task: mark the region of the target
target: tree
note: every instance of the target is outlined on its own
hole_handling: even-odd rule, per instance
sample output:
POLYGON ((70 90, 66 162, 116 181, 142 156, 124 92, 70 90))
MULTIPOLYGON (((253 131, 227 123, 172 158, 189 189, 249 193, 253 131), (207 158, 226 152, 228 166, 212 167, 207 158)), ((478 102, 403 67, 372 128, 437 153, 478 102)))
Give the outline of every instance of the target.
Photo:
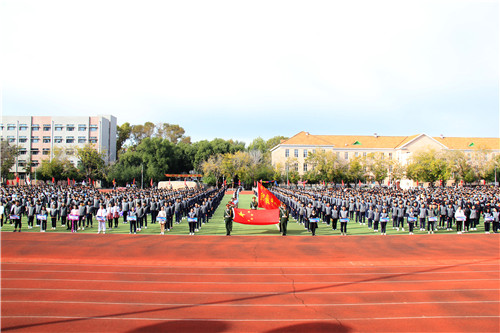
POLYGON ((127 122, 126 122, 120 126, 117 126, 117 142, 116 146, 117 152, 117 156, 123 152, 122 149, 123 148, 126 141, 130 139, 132 131, 132 126, 127 122))
POLYGON ((105 153, 100 153, 89 144, 81 148, 77 148, 77 156, 79 160, 79 168, 81 172, 85 179, 89 178, 94 179, 104 179, 105 171, 105 161, 104 163, 105 153))
POLYGON ((448 172, 454 179, 458 180, 462 180, 466 183, 471 183, 477 180, 477 176, 471 166, 468 162, 465 153, 461 151, 446 151, 443 155, 447 163, 448 172))
POLYGON ((1 171, 2 183, 9 173, 11 168, 15 165, 16 159, 19 154, 19 148, 14 145, 10 145, 8 141, 1 139, 1 152, 0 156, 1 160, 1 171))
POLYGON ((273 148, 279 144, 284 140, 287 140, 288 138, 289 137, 281 136, 275 136, 266 141, 266 145, 268 150, 272 149, 273 148))
POLYGON ((167 139, 171 142, 175 144, 182 141, 183 142, 190 143, 191 139, 188 137, 184 136, 185 130, 180 126, 176 124, 162 123, 156 125, 158 137, 165 139, 167 139))
POLYGON ((382 153, 371 153, 362 159, 362 164, 366 169, 365 177, 373 180, 381 184, 387 176, 388 174, 389 163, 384 159, 382 153))
POLYGON ((408 178, 417 181, 434 183, 439 180, 447 180, 449 176, 448 164, 441 153, 434 150, 415 152, 412 157, 411 162, 407 167, 407 174, 408 178))
POLYGON ((269 151, 266 141, 260 137, 258 137, 251 142, 248 148, 248 151, 258 151, 264 154, 265 153, 269 151))
POLYGON ((392 168, 391 177, 393 181, 398 182, 396 181, 401 181, 405 176, 406 172, 406 168, 397 161, 392 161, 392 168))

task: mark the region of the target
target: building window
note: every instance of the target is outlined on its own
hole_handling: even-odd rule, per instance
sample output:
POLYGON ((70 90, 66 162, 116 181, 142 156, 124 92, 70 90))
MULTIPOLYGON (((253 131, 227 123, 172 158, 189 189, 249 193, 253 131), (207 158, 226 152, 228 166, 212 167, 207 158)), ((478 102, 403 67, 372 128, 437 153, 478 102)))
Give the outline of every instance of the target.
POLYGON ((58 124, 54 125, 54 130, 57 131, 62 131, 64 127, 63 126, 62 124, 58 124))
POLYGON ((316 149, 313 149, 312 152, 314 155, 316 153, 316 149))
POLYGON ((297 173, 298 171, 298 163, 295 163, 294 165, 294 169, 297 173))
POLYGON ((0 124, 0 130, 3 130, 4 129, 4 125, 2 124, 0 124))
POLYGON ((51 141, 50 137, 48 136, 44 136, 43 139, 43 143, 50 143, 51 141))
POLYGON ((55 136, 54 139, 54 143, 62 143, 63 141, 62 137, 60 136, 55 136))
POLYGON ((39 137, 37 136, 32 136, 31 141, 33 143, 38 143, 39 141, 39 137))
POLYGON ((294 149, 294 155, 297 159, 299 155, 299 150, 298 149, 294 149))
POLYGON ((344 154, 344 159, 347 160, 348 160, 349 156, 349 154, 350 153, 346 152, 344 154))
POLYGON ((27 140, 26 136, 20 136, 19 138, 19 142, 22 143, 26 143, 27 141, 27 140))
POLYGON ((50 131, 51 130, 51 126, 46 124, 44 124, 43 127, 43 131, 50 131))
POLYGON ((20 124, 19 126, 19 130, 24 131, 24 130, 28 130, 28 126, 25 124, 20 124))
POLYGON ((392 172, 393 170, 393 166, 391 165, 389 165, 389 172, 392 172))
POLYGON ((340 152, 336 152, 337 159, 338 158, 340 158, 340 152))
POLYGON ((16 129, 16 125, 14 124, 8 124, 7 126, 7 130, 10 131, 10 130, 14 130, 16 129))
POLYGON ((39 149, 35 148, 31 150, 31 155, 38 155, 39 153, 39 149))
POLYGON ((44 155, 49 155, 50 153, 50 149, 48 148, 43 148, 42 153, 44 155))
POLYGON ((367 153, 365 152, 363 152, 363 157, 366 157, 367 155, 367 153))
POLYGON ((66 143, 74 143, 75 141, 74 137, 70 136, 66 138, 66 143))
POLYGON ((79 124, 78 127, 78 131, 85 131, 87 130, 87 126, 83 124, 79 124))
POLYGON ((389 155, 389 160, 392 160, 392 153, 387 154, 389 155))
POLYGON ((385 155, 386 154, 382 153, 381 153, 380 157, 381 155, 381 160, 384 160, 385 159, 385 155))
POLYGON ((306 172, 307 172, 308 166, 305 162, 303 165, 303 171, 306 172))
POLYGON ((359 152, 355 152, 355 157, 359 157, 359 152))
POLYGON ((90 125, 90 131, 97 131, 98 127, 97 125, 90 125))
POLYGON ((10 144, 11 143, 15 142, 15 137, 13 136, 7 136, 7 140, 10 144))
POLYGON ((26 155, 27 154, 27 150, 25 148, 21 148, 20 150, 19 148, 19 154, 22 155, 26 155))
POLYGON ((75 130, 75 126, 73 124, 69 124, 66 126, 66 130, 69 131, 73 131, 75 130))
POLYGON ((38 167, 39 165, 39 161, 37 160, 33 160, 32 163, 33 168, 34 167, 38 167))
POLYGON ((289 157, 289 149, 285 149, 285 157, 289 157))
POLYGON ((303 157, 306 158, 307 158, 308 154, 308 150, 306 149, 304 149, 303 152, 303 157))
POLYGON ((97 143, 98 139, 97 141, 97 137, 90 137, 89 139, 89 143, 97 143))
POLYGON ((40 130, 40 126, 38 125, 32 125, 32 131, 39 131, 40 130))
POLYGON ((78 137, 78 143, 86 143, 86 137, 78 137))
POLYGON ((24 160, 19 160, 18 163, 18 167, 25 167, 26 165, 26 161, 24 160))

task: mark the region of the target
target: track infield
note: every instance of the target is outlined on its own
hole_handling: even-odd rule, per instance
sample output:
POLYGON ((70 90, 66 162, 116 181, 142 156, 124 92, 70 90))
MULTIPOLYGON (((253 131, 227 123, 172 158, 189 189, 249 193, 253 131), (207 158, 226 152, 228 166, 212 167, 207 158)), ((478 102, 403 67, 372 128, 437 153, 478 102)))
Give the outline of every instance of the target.
POLYGON ((1 332, 425 332, 499 332, 500 314, 500 238, 496 235, 428 235, 372 237, 355 236, 339 237, 324 236, 302 237, 132 235, 2 233, 1 332))

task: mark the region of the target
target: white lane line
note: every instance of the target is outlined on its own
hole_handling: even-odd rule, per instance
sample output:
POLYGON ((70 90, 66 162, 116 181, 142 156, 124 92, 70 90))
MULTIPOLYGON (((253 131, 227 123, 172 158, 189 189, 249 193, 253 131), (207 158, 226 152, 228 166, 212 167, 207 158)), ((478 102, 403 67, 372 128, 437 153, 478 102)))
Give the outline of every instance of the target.
POLYGON ((364 275, 405 275, 428 274, 465 274, 472 273, 470 274, 479 273, 500 273, 500 270, 492 271, 444 271, 422 272, 400 272, 396 273, 390 272, 382 272, 350 273, 285 273, 209 273, 205 273, 201 272, 193 273, 146 272, 102 271, 84 271, 62 270, 35 270, 13 269, 2 269, 2 272, 30 272, 37 273, 41 272, 48 273, 75 273, 98 274, 112 274, 135 275, 162 275, 173 276, 177 275, 184 276, 257 276, 284 276, 282 275, 291 276, 341 276, 364 275))
MULTIPOLYGON (((1 288, 2 291, 27 291, 31 292, 35 291, 66 292, 96 292, 119 293, 169 294, 192 294, 197 295, 201 294, 206 295, 267 295, 272 296, 293 294, 293 291, 273 292, 257 292, 252 291, 248 292, 204 291, 154 291, 132 290, 114 290, 92 289, 71 289, 49 288, 1 288)), ((436 289, 414 290, 401 290, 371 291, 324 291, 320 292, 304 291, 298 291, 294 292, 303 295, 341 294, 370 294, 391 293, 395 293, 399 294, 404 293, 429 293, 434 292, 438 293, 442 292, 446 293, 455 292, 476 292, 480 291, 491 292, 499 291, 500 287, 496 289, 436 289)))
POLYGON ((318 307, 333 306, 373 306, 396 305, 411 305, 434 304, 477 304, 500 303, 498 300, 464 301, 446 301, 424 302, 386 302, 364 303, 325 303, 313 304, 309 303, 305 304, 285 304, 281 303, 277 304, 246 304, 238 303, 232 304, 233 300, 227 301, 222 301, 226 304, 187 303, 151 303, 117 302, 101 302, 79 301, 62 301, 16 300, 12 300, 8 301, 2 300, 2 303, 28 303, 39 304, 43 303, 56 304, 63 304, 108 305, 119 305, 142 306, 161 306, 184 307, 307 307, 314 306, 318 307))
POLYGON ((375 317, 353 318, 334 318, 336 319, 327 318, 323 319, 319 318, 307 318, 299 319, 295 318, 277 319, 264 319, 260 318, 252 319, 244 319, 222 318, 218 319, 208 318, 163 318, 131 317, 95 317, 73 316, 40 316, 30 315, 28 316, 1 316, 2 319, 48 319, 71 320, 122 320, 145 321, 192 321, 217 322, 221 321, 230 322, 312 322, 329 322, 333 321, 337 323, 340 321, 358 321, 381 320, 412 320, 447 319, 496 319, 500 318, 498 315, 492 316, 485 315, 469 316, 429 316, 407 317, 375 317))
POLYGON ((173 265, 175 266, 143 265, 130 265, 108 264, 91 264, 79 263, 75 264, 71 263, 44 263, 22 262, 3 262, 2 265, 29 265, 30 267, 37 266, 75 266, 80 267, 84 266, 101 267, 124 267, 128 268, 133 267, 158 268, 171 269, 183 268, 194 269, 243 269, 249 268, 254 269, 278 269, 282 268, 291 269, 356 269, 379 268, 390 268, 413 267, 436 267, 453 268, 457 266, 493 266, 498 267, 498 263, 491 264, 478 262, 468 263, 463 263, 440 265, 357 265, 353 264, 351 267, 341 266, 281 266, 281 265, 273 267, 265 266, 258 266, 256 262, 256 266, 216 266, 218 267, 210 266, 181 266, 173 265))
MULTIPOLYGON (((100 280, 78 279, 59 279, 37 278, 2 278, 1 281, 35 281, 39 282, 43 281, 76 282, 84 282, 88 283, 92 282, 103 283, 130 283, 153 284, 186 284, 209 285, 225 285, 229 284, 236 285, 288 285, 292 283, 292 281, 275 282, 265 282, 261 281, 257 282, 225 281, 155 281, 127 280, 100 280)), ((321 282, 293 281, 294 285, 318 285, 324 287, 328 287, 329 284, 333 287, 344 284, 372 284, 395 283, 420 283, 461 282, 496 281, 499 279, 467 279, 445 280, 394 280, 394 278, 398 278, 398 276, 394 276, 374 281, 355 281, 319 281, 321 282)))

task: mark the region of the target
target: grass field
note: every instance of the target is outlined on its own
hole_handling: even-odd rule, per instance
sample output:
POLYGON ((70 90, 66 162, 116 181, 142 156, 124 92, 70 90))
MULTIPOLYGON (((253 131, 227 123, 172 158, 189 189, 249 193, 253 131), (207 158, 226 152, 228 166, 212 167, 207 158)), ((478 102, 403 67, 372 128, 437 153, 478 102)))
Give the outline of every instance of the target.
MULTIPOLYGON (((223 219, 223 214, 226 202, 231 199, 231 195, 226 195, 211 220, 200 229, 197 235, 225 235, 225 225, 223 219)), ((233 228, 232 235, 279 235, 278 225, 266 225, 262 226, 248 225, 233 223, 233 228)), ((353 222, 349 222, 347 231, 349 235, 380 235, 380 233, 376 233, 365 225, 353 222)), ((298 224, 295 220, 291 219, 288 225, 287 236, 303 236, 312 235, 302 225, 298 224)), ((190 234, 187 221, 184 218, 180 224, 174 224, 173 229, 165 234, 184 235, 190 234)), ((340 236, 340 224, 335 232, 332 228, 323 223, 319 223, 316 235, 336 235, 340 236)), ((111 234, 129 234, 129 225, 122 223, 121 217, 118 228, 107 229, 106 233, 111 234)), ((160 229, 159 224, 151 224, 151 220, 149 216, 147 229, 143 228, 140 234, 160 234, 160 229)), ((249 208, 252 195, 240 195, 239 202, 239 208, 249 208)), ((387 226, 387 235, 407 235, 409 230, 401 231, 397 231, 392 228, 392 222, 390 221, 387 226)), ((27 218, 23 216, 22 223, 22 232, 39 232, 40 228, 35 227, 32 229, 27 229, 27 218)), ((50 230, 51 222, 47 221, 47 233, 61 232, 68 233, 65 227, 62 227, 59 222, 56 230, 50 230)), ((78 233, 97 233, 97 221, 94 220, 93 228, 87 228, 83 231, 78 231, 78 233)), ((8 223, 5 222, 1 232, 11 232, 15 229, 8 223)), ((477 231, 471 231, 468 233, 484 233, 484 226, 482 218, 477 231)), ((447 231, 439 229, 436 234, 456 234, 456 231, 447 231)), ((417 229, 414 230, 415 235, 420 234, 426 234, 428 233, 417 229)))

